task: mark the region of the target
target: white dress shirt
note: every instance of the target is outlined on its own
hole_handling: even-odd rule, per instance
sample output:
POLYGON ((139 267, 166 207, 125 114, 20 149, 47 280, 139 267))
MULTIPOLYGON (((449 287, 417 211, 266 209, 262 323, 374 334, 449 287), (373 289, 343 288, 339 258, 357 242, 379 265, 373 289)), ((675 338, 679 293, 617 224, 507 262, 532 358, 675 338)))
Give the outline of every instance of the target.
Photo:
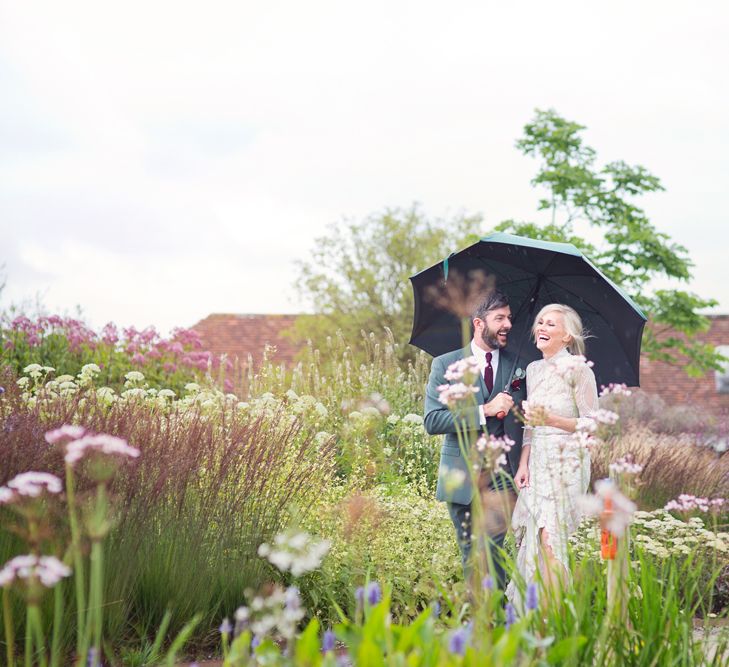
MULTIPOLYGON (((478 363, 481 375, 482 378, 487 365, 486 355, 486 351, 480 347, 472 339, 471 344, 471 350, 478 363)), ((491 350, 492 357, 491 364, 493 370, 494 384, 495 385, 499 360, 499 349, 491 350)), ((486 416, 484 410, 484 405, 479 405, 480 421, 480 425, 486 424, 486 416)), ((486 400, 488 401, 488 396, 486 396, 486 400)))

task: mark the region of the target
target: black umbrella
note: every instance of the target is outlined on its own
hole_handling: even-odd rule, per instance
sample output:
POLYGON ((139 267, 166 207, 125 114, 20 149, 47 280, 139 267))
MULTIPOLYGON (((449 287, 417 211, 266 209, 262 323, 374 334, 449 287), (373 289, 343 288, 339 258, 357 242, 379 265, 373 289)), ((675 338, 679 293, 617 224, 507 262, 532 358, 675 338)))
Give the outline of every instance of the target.
POLYGON ((432 297, 433 292, 442 291, 450 273, 456 272, 463 277, 475 271, 485 272, 494 282, 494 286, 509 297, 513 318, 510 348, 519 351, 522 363, 539 358, 541 354, 529 340, 534 316, 544 304, 559 303, 569 305, 579 313, 591 337, 587 342, 587 356, 593 363, 598 386, 616 383, 638 386, 640 349, 643 329, 647 318, 633 300, 605 275, 572 244, 541 241, 503 233, 494 233, 483 238, 478 242, 410 278, 413 287, 415 303, 413 328, 410 343, 435 356, 462 347, 460 319, 448 305, 432 297))

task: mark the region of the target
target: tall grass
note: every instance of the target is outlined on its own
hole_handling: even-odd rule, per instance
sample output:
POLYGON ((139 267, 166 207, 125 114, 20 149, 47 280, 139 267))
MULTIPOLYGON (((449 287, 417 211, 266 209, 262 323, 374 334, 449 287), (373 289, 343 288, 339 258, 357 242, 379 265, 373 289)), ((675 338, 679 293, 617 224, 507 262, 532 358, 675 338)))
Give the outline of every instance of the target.
POLYGON ((593 453, 592 462, 592 479, 609 477, 609 463, 630 453, 636 462, 643 466, 638 490, 637 501, 640 507, 647 510, 663 507, 670 500, 682 493, 705 497, 729 497, 729 454, 719 453, 710 448, 697 445, 695 437, 687 434, 673 434, 657 433, 645 426, 632 425, 621 431, 593 453))
MULTIPOLYGON (((175 633, 197 612, 204 614, 200 628, 210 628, 239 604, 246 588, 256 588, 272 578, 272 572, 256 554, 257 547, 287 524, 291 507, 305 514, 326 487, 333 471, 332 441, 322 443, 287 413, 252 417, 237 409, 234 403, 210 413, 202 406, 187 407, 185 411, 154 409, 142 402, 130 401, 106 405, 92 393, 49 402, 40 401, 29 407, 10 383, 0 406, 0 453, 5 461, 0 472, 0 484, 26 470, 45 470, 63 475, 62 453, 44 443, 43 433, 64 423, 79 423, 91 431, 117 434, 142 451, 139 459, 119 472, 109 490, 118 513, 106 544, 105 611, 105 636, 113 646, 157 630, 168 608, 172 613, 168 632, 175 633)), ((17 539, 0 527, 0 562, 20 553, 17 539)), ((77 492, 82 505, 92 486, 80 479, 77 492)), ((73 613, 69 607, 65 635, 72 637, 73 613)), ((59 539, 68 541, 65 529, 59 528, 59 539)), ((206 635, 198 634, 195 641, 205 644, 206 635)))

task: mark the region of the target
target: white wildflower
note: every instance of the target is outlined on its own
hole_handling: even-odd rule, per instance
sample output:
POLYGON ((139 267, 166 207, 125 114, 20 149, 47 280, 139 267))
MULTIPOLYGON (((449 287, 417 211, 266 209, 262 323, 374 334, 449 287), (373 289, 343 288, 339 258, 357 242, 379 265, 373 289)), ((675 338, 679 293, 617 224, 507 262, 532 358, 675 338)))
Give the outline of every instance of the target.
POLYGON ((145 377, 141 372, 137 371, 131 371, 126 373, 124 377, 128 381, 132 383, 139 383, 144 381, 145 377))
POLYGON ((628 389, 626 384, 616 384, 612 383, 603 387, 600 393, 600 397, 610 395, 631 396, 632 391, 628 389))
POLYGON ((409 413, 402 418, 403 423, 405 423, 416 426, 421 426, 424 421, 422 415, 411 413, 409 413))
POLYGON ((612 411, 604 409, 598 409, 591 415, 594 420, 598 423, 602 424, 611 425, 615 424, 619 419, 619 415, 612 411))
POLYGON ((316 402, 314 406, 314 410, 317 414, 319 417, 326 418, 328 415, 328 411, 326 407, 320 402, 316 402))

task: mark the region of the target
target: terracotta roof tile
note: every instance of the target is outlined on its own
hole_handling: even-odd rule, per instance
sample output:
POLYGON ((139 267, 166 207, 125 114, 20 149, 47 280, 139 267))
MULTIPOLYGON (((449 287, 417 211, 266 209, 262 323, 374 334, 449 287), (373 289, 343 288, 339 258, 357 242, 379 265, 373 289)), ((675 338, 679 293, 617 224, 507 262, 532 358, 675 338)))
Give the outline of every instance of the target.
MULTIPOLYGON (((649 361, 643 356, 640 370, 641 386, 646 392, 660 395, 670 404, 690 404, 695 406, 697 411, 707 410, 713 413, 729 410, 729 395, 716 392, 716 373, 712 371, 699 378, 690 378, 681 369, 667 363, 658 361, 649 361)), ((695 339, 714 346, 729 345, 729 315, 710 316, 711 326, 707 332, 696 334, 695 339)), ((664 332, 661 337, 672 335, 679 336, 675 332, 664 332)))
POLYGON ((297 315, 277 314, 215 314, 210 315, 191 327, 200 334, 205 349, 209 350, 216 354, 226 354, 233 360, 237 357, 240 363, 247 364, 249 353, 253 358, 255 366, 261 362, 265 345, 273 345, 276 349, 273 357, 276 361, 288 364, 292 363, 299 349, 290 339, 282 335, 282 332, 290 328, 295 322, 297 315))

